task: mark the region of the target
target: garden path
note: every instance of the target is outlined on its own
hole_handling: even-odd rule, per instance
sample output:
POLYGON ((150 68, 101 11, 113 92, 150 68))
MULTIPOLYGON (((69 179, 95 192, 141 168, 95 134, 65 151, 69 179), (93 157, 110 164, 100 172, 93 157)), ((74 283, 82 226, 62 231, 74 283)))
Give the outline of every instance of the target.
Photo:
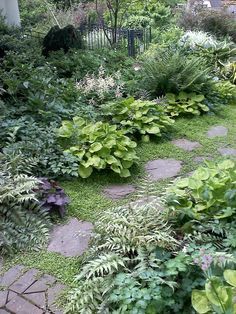
MULTIPOLYGON (((16 265, 0 276, 0 314, 5 314, 9 313, 16 314, 57 314, 64 313, 55 304, 57 298, 66 287, 59 282, 55 277, 46 274, 42 275, 38 270, 33 268, 29 269, 21 265, 16 265)), ((72 217, 66 224, 55 226, 51 234, 51 239, 48 246, 48 251, 55 252, 67 257, 76 256, 80 256, 87 250, 92 232, 94 226, 89 222, 82 222, 72 217)), ((154 160, 148 161, 145 166, 146 173, 151 181, 157 181, 169 178, 174 178, 178 176, 184 163, 184 160, 177 160, 168 158, 154 160)), ((137 186, 126 184, 117 185, 111 185, 104 188, 102 192, 105 197, 115 200, 124 198, 137 191, 137 186)), ((187 152, 195 150, 201 147, 200 143, 191 141, 185 138, 181 138, 170 142, 175 146, 187 152)), ((228 129, 220 125, 211 127, 207 132, 205 136, 211 139, 218 137, 226 137, 228 133, 228 129)), ((218 152, 224 156, 236 156, 236 149, 227 146, 218 148, 218 152)), ((141 205, 146 204, 155 200, 155 196, 151 196, 144 199, 138 199, 129 205, 141 205)), ((210 156, 198 156, 194 160, 197 164, 213 158, 210 156)))

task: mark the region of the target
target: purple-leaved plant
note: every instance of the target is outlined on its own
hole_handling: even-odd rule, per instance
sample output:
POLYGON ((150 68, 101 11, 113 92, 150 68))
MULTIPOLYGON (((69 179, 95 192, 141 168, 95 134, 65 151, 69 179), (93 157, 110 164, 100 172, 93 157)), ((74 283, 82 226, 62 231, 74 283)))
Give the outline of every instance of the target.
POLYGON ((69 199, 62 188, 54 181, 46 178, 40 178, 40 182, 41 182, 37 191, 39 196, 40 203, 43 208, 49 212, 57 211, 62 218, 65 215, 66 211, 66 207, 69 203, 69 199))

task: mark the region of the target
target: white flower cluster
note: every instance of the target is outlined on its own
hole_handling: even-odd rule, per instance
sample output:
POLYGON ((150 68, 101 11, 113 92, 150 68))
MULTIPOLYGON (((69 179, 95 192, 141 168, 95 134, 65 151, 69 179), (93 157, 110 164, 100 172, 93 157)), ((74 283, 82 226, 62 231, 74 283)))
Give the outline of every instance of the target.
POLYGON ((81 92, 83 94, 87 96, 90 95, 94 95, 93 100, 92 98, 91 103, 93 103, 95 97, 97 97, 102 101, 106 99, 109 94, 116 97, 117 98, 122 97, 124 84, 121 80, 121 76, 120 72, 116 72, 113 76, 111 75, 106 75, 104 68, 101 66, 99 69, 98 75, 92 74, 88 74, 84 77, 85 78, 77 83, 77 87, 81 92))

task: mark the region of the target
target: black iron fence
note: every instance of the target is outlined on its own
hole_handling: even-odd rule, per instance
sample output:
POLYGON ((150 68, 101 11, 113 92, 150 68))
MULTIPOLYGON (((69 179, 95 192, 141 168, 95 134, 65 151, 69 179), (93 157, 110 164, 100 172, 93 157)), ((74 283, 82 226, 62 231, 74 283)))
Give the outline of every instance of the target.
POLYGON ((133 29, 128 29, 122 28, 114 30, 113 28, 105 27, 101 25, 84 25, 79 28, 84 40, 85 48, 93 50, 94 49, 104 48, 105 47, 110 48, 114 47, 118 49, 126 49, 129 56, 133 57, 137 55, 142 53, 147 50, 151 42, 152 37, 151 28, 133 29))

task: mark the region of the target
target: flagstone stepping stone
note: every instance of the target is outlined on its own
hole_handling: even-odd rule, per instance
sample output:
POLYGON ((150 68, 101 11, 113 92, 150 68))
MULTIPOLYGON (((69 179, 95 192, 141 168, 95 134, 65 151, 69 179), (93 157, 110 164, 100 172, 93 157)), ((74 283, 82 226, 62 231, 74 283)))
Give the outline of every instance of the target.
POLYGON ((145 169, 151 180, 154 181, 175 177, 178 175, 181 170, 182 166, 182 161, 180 161, 173 159, 158 159, 156 160, 150 161, 145 165, 145 169))
POLYGON ((208 156, 198 156, 193 159, 195 161, 193 162, 200 163, 201 163, 208 160, 208 161, 214 159, 212 157, 208 156))
POLYGON ((178 140, 173 140, 172 143, 173 144, 178 147, 186 151, 192 151, 196 149, 201 147, 202 145, 200 143, 187 140, 188 139, 176 139, 178 140))
POLYGON ((135 188, 133 185, 123 184, 121 185, 113 185, 109 186, 103 190, 104 195, 108 198, 115 200, 117 200, 125 197, 135 192, 136 189, 135 188))
POLYGON ((221 155, 224 156, 236 156, 236 149, 230 148, 219 148, 218 150, 221 155))
POLYGON ((208 138, 220 137, 224 137, 227 136, 228 132, 228 129, 226 127, 222 126, 216 126, 212 127, 208 130, 207 135, 208 138))
POLYGON ((66 287, 60 283, 52 276, 46 274, 42 276, 39 271, 35 269, 31 269, 24 273, 21 271, 25 269, 22 265, 18 265, 13 267, 0 277, 1 280, 8 284, 4 289, 0 291, 0 314, 12 313, 17 314, 41 314, 45 313, 52 314, 63 314, 63 311, 57 307, 56 303, 57 299, 61 293, 66 287), (17 275, 13 280, 13 274, 17 275))
POLYGON ((50 242, 48 246, 48 251, 52 252, 56 252, 68 257, 80 256, 87 250, 92 232, 93 227, 92 223, 88 222, 79 221, 75 218, 72 218, 67 224, 55 226, 51 234, 51 238, 50 242))

